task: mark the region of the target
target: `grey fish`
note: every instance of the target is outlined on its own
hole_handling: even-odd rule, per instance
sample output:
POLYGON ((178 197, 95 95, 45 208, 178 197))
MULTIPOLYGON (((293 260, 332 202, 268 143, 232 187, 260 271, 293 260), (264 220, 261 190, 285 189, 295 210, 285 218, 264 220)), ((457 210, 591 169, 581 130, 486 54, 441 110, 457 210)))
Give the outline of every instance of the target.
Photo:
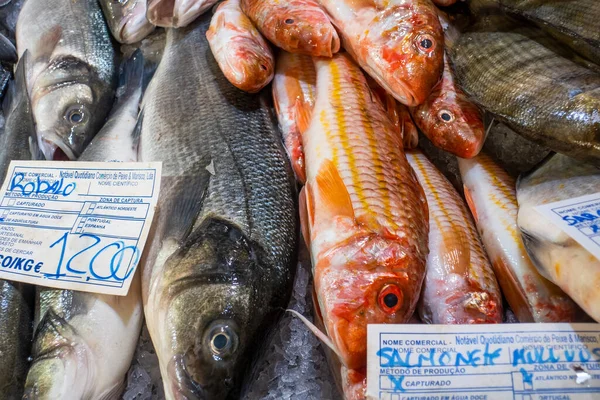
POLYGON ((103 11, 114 38, 121 43, 134 43, 143 39, 156 28, 151 24, 146 17, 146 0, 99 0, 103 11))
POLYGON ((0 136, 0 181, 3 181, 7 172, 9 165, 12 160, 31 160, 33 155, 37 154, 37 145, 35 133, 35 125, 32 114, 31 106, 27 92, 24 67, 28 58, 28 53, 27 51, 17 65, 15 79, 10 85, 3 106, 6 117, 6 122, 4 126, 3 132, 0 136))
POLYGON ((545 161, 533 172, 520 177, 517 183, 517 200, 519 205, 518 222, 526 249, 532 261, 542 275, 557 285, 596 321, 600 321, 600 261, 569 236, 534 209, 535 206, 600 192, 600 169, 560 154, 555 154, 545 161))
POLYGON ((29 363, 28 358, 31 346, 33 308, 33 290, 31 286, 16 282, 0 280, 0 400, 13 400, 21 397, 29 363))
POLYGON ((162 161, 162 185, 152 240, 143 263, 143 298, 147 325, 157 352, 167 399, 224 399, 238 396, 243 378, 255 351, 289 300, 294 273, 297 226, 294 197, 294 178, 279 138, 273 114, 259 96, 245 93, 232 86, 222 74, 210 50, 205 34, 209 26, 210 16, 205 16, 186 28, 168 30, 166 47, 160 64, 144 96, 140 148, 140 161, 162 161))
POLYGON ((522 17, 534 23, 551 35, 582 55, 599 64, 600 64, 600 19, 600 3, 596 0, 572 0, 566 1, 556 0, 552 1, 544 0, 493 0, 504 12, 522 17))
POLYGON ((474 32, 463 34, 449 51, 456 76, 470 98, 523 136, 541 145, 588 162, 600 163, 600 79, 600 75, 559 55, 522 32, 474 32))
POLYGON ((17 28, 17 48, 19 56, 27 49, 32 54, 27 66, 27 80, 36 125, 39 146, 47 159, 76 159, 101 127, 112 105, 117 78, 115 60, 116 56, 109 33, 97 0, 27 0, 20 13, 17 28))
MULTIPOLYGON (((113 399, 122 392, 125 376, 130 365, 139 336, 143 317, 139 275, 137 273, 126 297, 46 288, 39 288, 36 315, 37 327, 34 340, 32 367, 27 378, 25 399, 113 399)), ((108 121, 79 160, 89 161, 137 161, 137 148, 133 144, 134 131, 141 93, 143 65, 141 54, 137 52, 123 66, 118 99, 108 121)))

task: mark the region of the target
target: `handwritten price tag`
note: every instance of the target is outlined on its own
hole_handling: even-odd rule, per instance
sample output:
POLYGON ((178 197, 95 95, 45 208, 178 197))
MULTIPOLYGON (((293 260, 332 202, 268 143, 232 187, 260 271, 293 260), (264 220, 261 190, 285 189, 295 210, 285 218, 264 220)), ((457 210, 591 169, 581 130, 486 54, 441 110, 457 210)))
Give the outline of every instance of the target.
POLYGON ((367 399, 403 400, 430 399, 442 400, 567 399, 600 399, 600 324, 579 324, 558 323, 554 324, 452 325, 368 325, 367 399))
POLYGON ((145 244, 154 215, 160 187, 161 163, 113 163, 79 162, 12 161, 0 193, 0 278, 57 288, 126 296, 145 244))
POLYGON ((546 217, 598 259, 600 259, 600 193, 599 193, 579 197, 537 206, 536 210, 546 217))

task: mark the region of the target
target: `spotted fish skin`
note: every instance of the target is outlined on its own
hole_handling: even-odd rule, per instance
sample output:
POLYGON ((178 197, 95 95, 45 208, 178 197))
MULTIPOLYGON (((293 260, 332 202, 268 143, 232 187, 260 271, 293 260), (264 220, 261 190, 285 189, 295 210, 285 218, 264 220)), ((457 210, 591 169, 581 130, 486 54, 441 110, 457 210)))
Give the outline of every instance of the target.
POLYGON ((425 271, 425 259, 427 252, 428 219, 426 199, 406 159, 400 138, 381 104, 375 100, 360 69, 347 54, 341 53, 331 59, 315 58, 317 74, 317 95, 310 125, 302 137, 306 162, 306 184, 301 195, 301 215, 304 235, 310 246, 316 294, 326 330, 344 367, 358 372, 366 366, 366 329, 368 323, 402 323, 410 319, 416 307, 425 271))
POLYGON ((406 153, 408 160, 426 194, 430 214, 429 251, 427 262, 427 270, 419 309, 421 318, 424 322, 436 324, 462 324, 501 323, 503 314, 502 309, 502 299, 497 281, 480 239, 473 221, 463 201, 450 183, 442 174, 427 158, 424 154, 417 150, 406 153))

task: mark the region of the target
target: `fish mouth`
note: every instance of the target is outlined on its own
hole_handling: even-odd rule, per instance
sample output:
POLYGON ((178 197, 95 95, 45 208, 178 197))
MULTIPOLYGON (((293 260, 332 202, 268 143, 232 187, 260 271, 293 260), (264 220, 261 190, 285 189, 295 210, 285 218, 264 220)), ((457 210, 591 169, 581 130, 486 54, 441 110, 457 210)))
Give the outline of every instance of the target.
POLYGON ((119 34, 123 43, 129 44, 130 43, 135 43, 141 40, 155 28, 147 19, 145 9, 137 4, 131 12, 130 18, 127 18, 125 22, 120 25, 119 34))
POLYGON ((394 75, 394 80, 393 85, 395 90, 391 90, 390 86, 380 79, 378 83, 382 86, 395 98, 401 103, 409 107, 414 107, 420 104, 415 92, 405 80, 397 75, 402 73, 401 71, 397 71, 394 75))
POLYGON ((60 161, 64 161, 75 160, 77 157, 73 150, 69 146, 65 144, 60 140, 56 140, 50 135, 43 135, 39 141, 39 147, 43 154, 46 160, 60 161))

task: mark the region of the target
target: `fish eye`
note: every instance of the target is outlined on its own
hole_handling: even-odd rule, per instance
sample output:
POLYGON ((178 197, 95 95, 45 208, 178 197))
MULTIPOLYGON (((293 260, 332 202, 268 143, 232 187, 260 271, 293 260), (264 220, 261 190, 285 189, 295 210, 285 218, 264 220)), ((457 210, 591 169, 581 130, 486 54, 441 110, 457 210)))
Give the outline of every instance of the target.
POLYGON ((207 339, 210 351, 215 358, 221 359, 226 358, 234 354, 238 346, 238 336, 232 328, 226 324, 220 324, 215 325, 210 329, 206 338, 207 339))
POLYGON ((72 125, 76 125, 80 124, 84 122, 87 116, 83 109, 84 108, 77 107, 73 107, 68 109, 65 115, 65 119, 72 125))
POLYGON ((294 19, 290 18, 289 18, 284 21, 284 22, 289 25, 293 24, 294 23, 294 19))
POLYGON ((430 53, 434 51, 436 47, 436 42, 432 35, 426 34, 420 34, 416 39, 416 43, 418 48, 421 52, 426 54, 430 53))
POLYGON ((401 290, 395 285, 390 284, 385 286, 380 292, 378 296, 378 303, 381 309, 388 314, 392 314, 398 311, 402 307, 403 297, 401 290))
POLYGON ((438 117, 443 121, 447 123, 450 122, 454 121, 454 114, 451 112, 447 110, 440 110, 438 114, 438 117))

